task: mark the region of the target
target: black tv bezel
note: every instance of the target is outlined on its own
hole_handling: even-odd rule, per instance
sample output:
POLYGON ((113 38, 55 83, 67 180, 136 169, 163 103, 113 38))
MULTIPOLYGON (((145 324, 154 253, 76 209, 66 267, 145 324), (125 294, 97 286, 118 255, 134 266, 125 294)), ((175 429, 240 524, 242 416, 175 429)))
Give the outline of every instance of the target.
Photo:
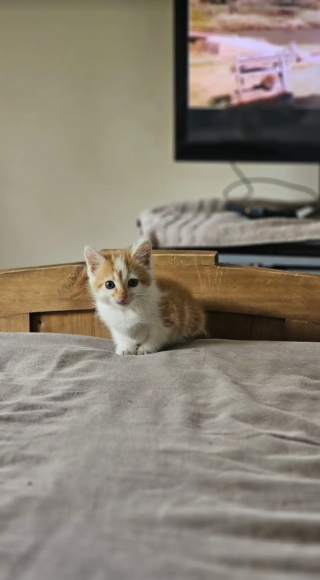
MULTIPOLYGON (((256 138, 252 141, 248 138, 241 141, 231 140, 220 141, 212 139, 201 140, 192 136, 192 131, 188 130, 190 116, 195 110, 197 115, 204 115, 209 111, 211 115, 222 114, 213 109, 189 109, 188 104, 188 35, 189 29, 188 22, 189 0, 174 0, 174 45, 175 51, 174 80, 175 142, 174 146, 175 152, 175 161, 220 161, 277 162, 320 163, 320 109, 309 109, 308 113, 311 127, 319 127, 319 139, 317 143, 306 140, 298 143, 293 143, 283 127, 282 130, 283 140, 276 139, 271 141, 265 142, 256 138)), ((294 130, 295 124, 299 129, 299 120, 306 111, 297 109, 290 113, 292 120, 291 130, 294 130)), ((265 114, 273 116, 273 120, 278 118, 281 124, 281 118, 282 108, 265 114)), ((250 124, 250 110, 247 110, 247 120, 250 124)))

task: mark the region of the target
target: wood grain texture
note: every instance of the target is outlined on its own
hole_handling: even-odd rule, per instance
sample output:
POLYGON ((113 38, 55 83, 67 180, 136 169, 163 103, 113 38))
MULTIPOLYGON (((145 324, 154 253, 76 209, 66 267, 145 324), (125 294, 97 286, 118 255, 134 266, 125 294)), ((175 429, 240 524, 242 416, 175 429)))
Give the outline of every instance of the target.
POLYGON ((31 315, 31 332, 52 333, 73 334, 91 336, 103 338, 110 338, 110 332, 102 323, 95 314, 95 311, 70 311, 70 312, 36 313, 31 315))
POLYGON ((320 323, 320 276, 259 268, 232 266, 218 266, 214 268, 204 268, 205 277, 202 281, 202 288, 198 289, 197 295, 210 310, 258 315, 268 317, 285 318, 320 323))
POLYGON ((29 314, 18 314, 16 315, 12 315, 4 317, 0 316, 0 332, 30 332, 30 325, 29 314))
POLYGON ((208 311, 207 316, 208 323, 207 326, 210 339, 211 338, 217 339, 238 340, 251 340, 253 332, 253 316, 249 315, 229 313, 219 312, 212 312, 208 311))
MULTIPOLYGON (((177 281, 189 288, 196 298, 200 300, 208 311, 233 314, 237 317, 215 315, 215 322, 212 327, 214 333, 226 333, 233 336, 251 337, 255 340, 283 340, 285 336, 285 328, 284 319, 320 324, 320 276, 239 266, 218 266, 216 253, 208 251, 158 251, 153 254, 154 267, 156 275, 177 281)), ((76 316, 80 316, 79 312, 92 310, 92 300, 84 283, 80 284, 78 280, 85 279, 84 263, 79 263, 0 272, 0 316, 8 316, 17 314, 77 312, 73 322, 63 323, 67 329, 69 323, 73 329, 78 325, 76 316)), ((91 323, 87 314, 83 323, 87 332, 91 323)), ((50 322, 53 328, 58 328, 57 323, 50 322)), ((290 334, 288 325, 286 332, 286 337, 290 334)), ((49 326, 49 317, 45 323, 49 326)))
POLYGON ((231 340, 242 340, 281 341, 285 340, 285 321, 281 319, 264 317, 242 314, 219 312, 208 312, 208 330, 210 338, 226 339, 231 340))
POLYGON ((320 324, 308 323, 295 320, 285 320, 285 334, 286 340, 290 341, 303 342, 320 342, 320 324))
POLYGON ((285 320, 280 318, 273 318, 261 316, 253 316, 253 325, 252 340, 269 341, 285 341, 285 320))

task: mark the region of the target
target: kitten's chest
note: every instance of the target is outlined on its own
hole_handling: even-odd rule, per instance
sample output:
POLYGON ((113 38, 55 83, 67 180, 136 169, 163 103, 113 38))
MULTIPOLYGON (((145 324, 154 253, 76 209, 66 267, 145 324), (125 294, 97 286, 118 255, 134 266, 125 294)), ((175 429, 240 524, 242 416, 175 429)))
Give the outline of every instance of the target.
POLYGON ((110 306, 102 304, 98 304, 97 309, 101 319, 112 329, 122 331, 126 331, 142 325, 144 322, 138 314, 131 309, 123 308, 123 310, 111 308, 110 306))

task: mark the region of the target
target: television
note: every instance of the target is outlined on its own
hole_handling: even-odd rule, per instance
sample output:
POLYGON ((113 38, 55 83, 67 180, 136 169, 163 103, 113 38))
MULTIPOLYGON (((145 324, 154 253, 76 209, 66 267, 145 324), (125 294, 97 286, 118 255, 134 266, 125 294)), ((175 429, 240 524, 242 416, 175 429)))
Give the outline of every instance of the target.
POLYGON ((175 0, 175 160, 213 161, 320 162, 320 0, 175 0))

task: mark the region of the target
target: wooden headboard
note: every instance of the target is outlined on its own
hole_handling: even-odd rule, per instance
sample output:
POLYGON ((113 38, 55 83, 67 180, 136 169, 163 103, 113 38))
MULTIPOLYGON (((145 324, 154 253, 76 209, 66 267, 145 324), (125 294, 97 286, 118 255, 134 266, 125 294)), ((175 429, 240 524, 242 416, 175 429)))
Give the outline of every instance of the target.
MULTIPOLYGON (((320 341, 320 276, 307 274, 238 266, 218 265, 217 253, 208 251, 153 251, 153 257, 155 272, 186 285, 205 306, 208 313, 208 327, 211 338, 265 340, 320 341)), ((110 337, 109 333, 95 315, 91 298, 84 286, 75 292, 79 277, 85 271, 83 263, 0 271, 0 332, 50 332, 88 335, 99 337, 110 337)))

